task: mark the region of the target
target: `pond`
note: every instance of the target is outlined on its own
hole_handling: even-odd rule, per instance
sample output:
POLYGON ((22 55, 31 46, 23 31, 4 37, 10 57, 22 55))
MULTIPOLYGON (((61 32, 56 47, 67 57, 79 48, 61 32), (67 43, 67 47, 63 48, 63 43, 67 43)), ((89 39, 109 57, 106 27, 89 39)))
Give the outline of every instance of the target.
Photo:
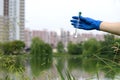
POLYGON ((85 57, 81 55, 72 55, 62 54, 56 55, 56 54, 52 56, 42 57, 42 55, 39 59, 39 57, 33 57, 35 56, 30 57, 29 55, 24 55, 16 56, 18 55, 6 56, 4 55, 0 57, 1 64, 0 65, 0 80, 120 80, 120 64, 117 63, 110 60, 106 60, 102 58, 101 57, 96 55, 92 56, 85 56, 85 57))

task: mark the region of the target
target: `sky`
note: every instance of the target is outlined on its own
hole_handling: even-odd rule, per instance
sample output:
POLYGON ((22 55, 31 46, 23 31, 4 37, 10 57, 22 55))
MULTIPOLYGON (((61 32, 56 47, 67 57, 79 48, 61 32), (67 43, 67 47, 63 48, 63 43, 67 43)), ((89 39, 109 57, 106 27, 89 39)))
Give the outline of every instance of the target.
MULTIPOLYGON (((120 21, 120 0, 25 0, 25 27, 30 29, 33 30, 41 30, 45 29, 53 31, 59 31, 61 29, 69 31, 74 32, 75 29, 73 27, 70 22, 72 16, 77 16, 79 12, 82 12, 82 16, 86 17, 90 17, 94 19, 99 20, 113 22, 120 21)), ((88 31, 82 30, 78 30, 78 32, 90 32, 88 31)), ((98 31, 91 31, 94 32, 100 32, 98 31)))

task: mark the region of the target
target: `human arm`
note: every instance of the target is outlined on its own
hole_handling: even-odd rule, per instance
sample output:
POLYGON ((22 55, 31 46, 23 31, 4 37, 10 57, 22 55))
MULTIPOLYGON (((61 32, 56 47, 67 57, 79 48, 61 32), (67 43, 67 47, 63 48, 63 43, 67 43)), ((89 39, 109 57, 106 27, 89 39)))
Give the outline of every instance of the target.
POLYGON ((94 29, 107 32, 115 34, 120 35, 120 22, 108 22, 97 20, 91 18, 85 17, 80 16, 80 17, 75 16, 71 17, 74 18, 70 21, 73 22, 71 24, 76 28, 87 30, 93 30, 94 29), (78 19, 80 19, 79 23, 78 20, 78 19), (77 25, 78 24, 80 25, 77 25))
POLYGON ((103 31, 115 34, 120 35, 120 22, 102 22, 100 25, 100 30, 103 31))

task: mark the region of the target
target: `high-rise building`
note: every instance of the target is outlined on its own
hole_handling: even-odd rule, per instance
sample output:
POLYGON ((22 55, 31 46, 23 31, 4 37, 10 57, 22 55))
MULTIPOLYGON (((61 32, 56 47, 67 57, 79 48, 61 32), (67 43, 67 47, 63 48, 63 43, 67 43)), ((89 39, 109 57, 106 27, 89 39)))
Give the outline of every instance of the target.
POLYGON ((4 0, 0 0, 0 42, 2 42, 7 41, 9 36, 7 35, 9 35, 8 32, 9 34, 8 29, 9 29, 8 26, 8 16, 5 16, 6 12, 5 14, 6 11, 4 10, 7 9, 5 5, 7 4, 3 3, 6 1, 4 0))
POLYGON ((25 19, 24 14, 25 13, 24 10, 25 10, 24 7, 25 7, 24 4, 24 0, 9 0, 9 10, 8 8, 9 12, 9 23, 10 21, 9 28, 9 39, 12 40, 23 40, 24 42, 24 17, 25 19))
POLYGON ((0 42, 4 42, 9 40, 9 36, 8 25, 8 20, 6 20, 6 18, 2 16, 0 16, 0 42))
MULTIPOLYGON (((1 27, 3 28, 7 26, 7 30, 6 28, 1 30, 3 30, 2 34, 3 33, 7 33, 6 34, 8 33, 8 40, 12 41, 13 40, 20 40, 24 41, 24 30, 25 22, 24 24, 25 14, 25 1, 23 0, 0 0, 0 14, 3 18, 4 19, 0 22, 4 22, 2 23, 6 25, 0 26, 1 29, 1 27)), ((0 36, 3 36, 1 33, 0 36)))
POLYGON ((3 6, 3 0, 0 0, 0 16, 3 16, 3 11, 4 7, 3 9, 4 4, 3 6))

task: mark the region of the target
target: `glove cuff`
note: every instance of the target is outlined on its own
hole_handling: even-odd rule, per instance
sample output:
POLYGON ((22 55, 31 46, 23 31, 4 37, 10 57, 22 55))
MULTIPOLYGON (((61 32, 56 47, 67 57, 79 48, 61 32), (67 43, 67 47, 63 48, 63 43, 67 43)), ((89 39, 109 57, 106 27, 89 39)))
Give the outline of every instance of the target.
POLYGON ((96 24, 96 30, 100 30, 100 25, 102 21, 97 20, 96 22, 97 26, 96 24))

